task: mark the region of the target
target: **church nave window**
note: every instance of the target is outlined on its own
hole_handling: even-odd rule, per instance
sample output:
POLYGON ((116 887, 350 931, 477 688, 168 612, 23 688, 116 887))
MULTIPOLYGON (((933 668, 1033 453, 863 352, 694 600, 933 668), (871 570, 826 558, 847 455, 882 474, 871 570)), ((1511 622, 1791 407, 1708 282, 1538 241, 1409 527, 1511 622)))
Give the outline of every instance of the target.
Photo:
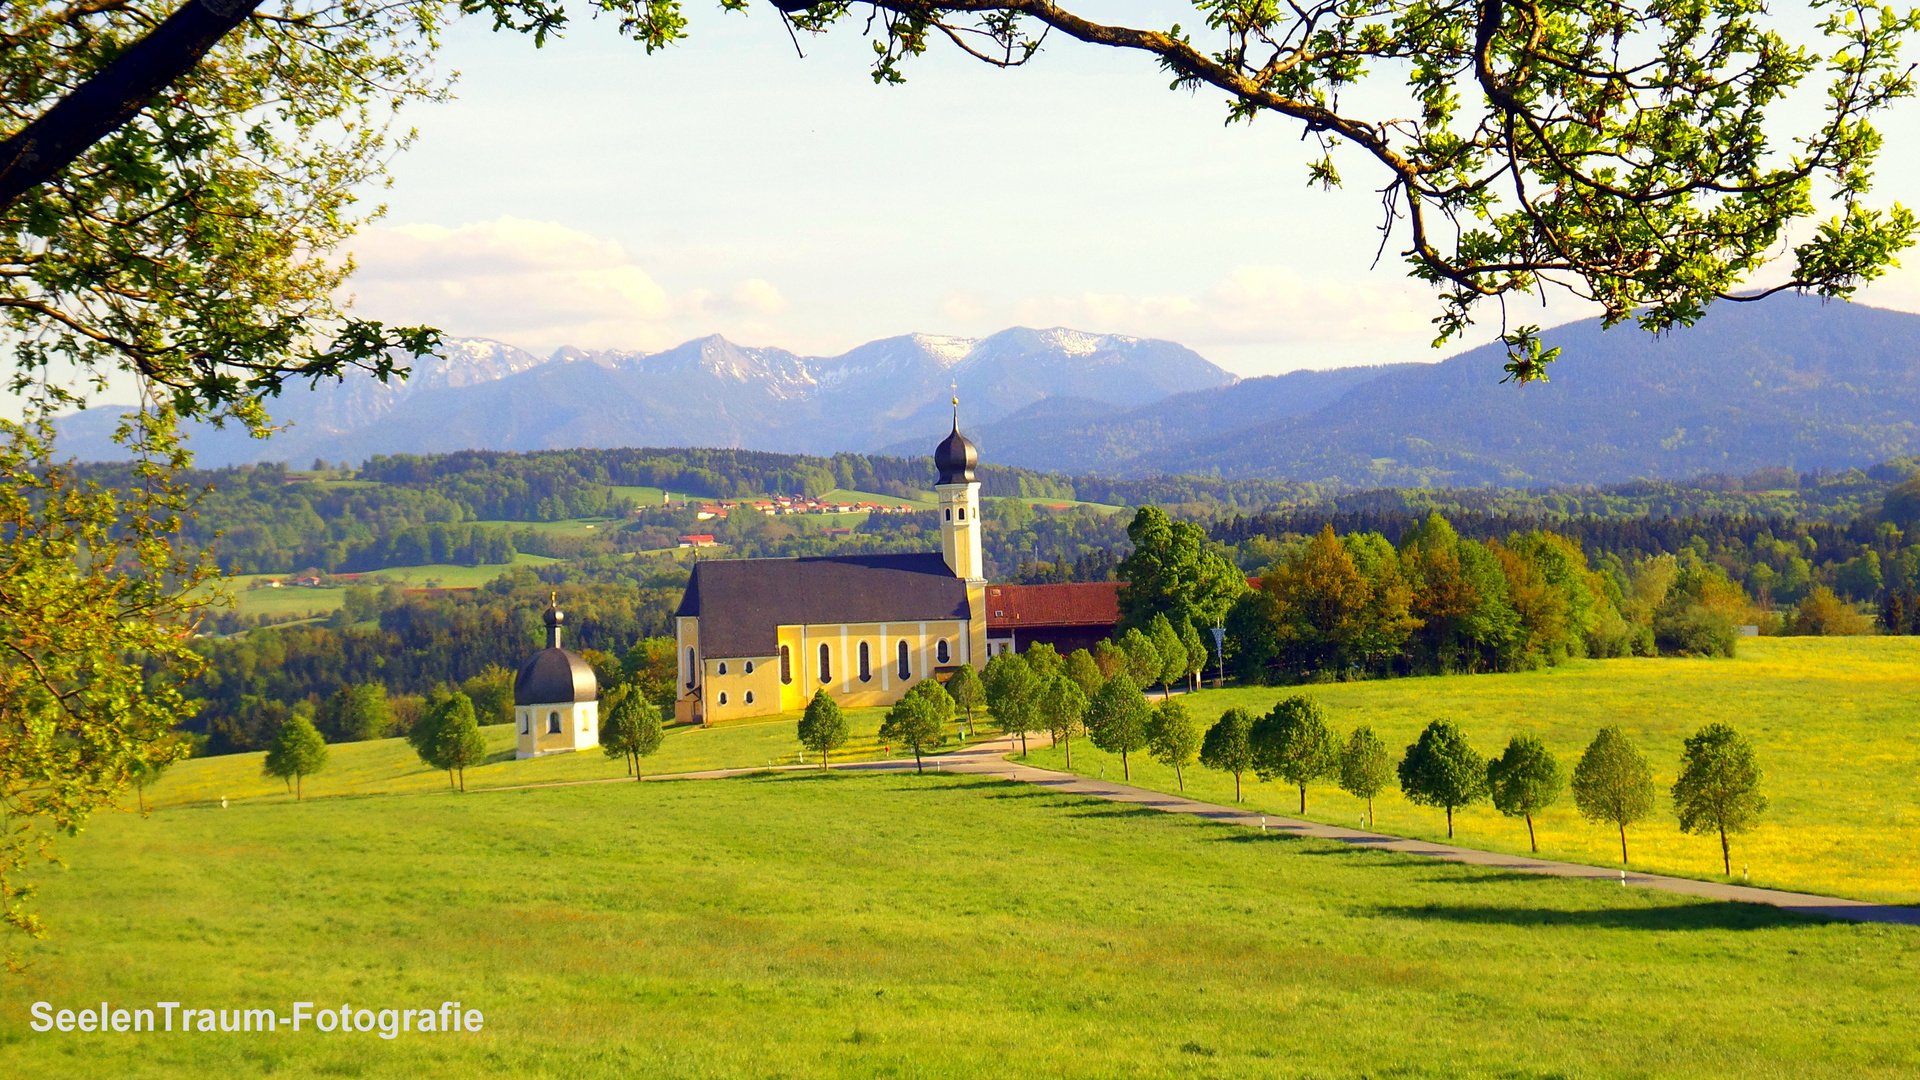
POLYGON ((832 681, 829 646, 823 642, 819 648, 819 682, 828 684, 832 681))
POLYGON ((958 519, 964 521, 965 519, 965 507, 960 507, 958 510, 958 519))
POLYGON ((910 678, 910 651, 906 640, 899 640, 897 647, 897 677, 904 680, 910 678))
POLYGON ((754 700, 754 695, 753 691, 749 690, 744 693, 744 704, 753 704, 754 700))
POLYGON ((941 639, 937 642, 936 649, 936 659, 939 664, 947 664, 950 660, 950 653, 948 643, 945 639, 941 639))
POLYGON ((863 640, 859 643, 858 654, 858 673, 860 681, 865 682, 871 681, 869 644, 863 640))
POLYGON ((721 706, 728 704, 728 694, 724 691, 719 694, 718 701, 721 706))
POLYGON ((721 661, 718 665, 717 670, 719 675, 724 675, 728 674, 728 666, 725 661, 721 661))
POLYGON ((780 664, 780 680, 783 685, 790 685, 792 681, 791 660, 789 646, 783 644, 780 648, 779 656, 780 664))

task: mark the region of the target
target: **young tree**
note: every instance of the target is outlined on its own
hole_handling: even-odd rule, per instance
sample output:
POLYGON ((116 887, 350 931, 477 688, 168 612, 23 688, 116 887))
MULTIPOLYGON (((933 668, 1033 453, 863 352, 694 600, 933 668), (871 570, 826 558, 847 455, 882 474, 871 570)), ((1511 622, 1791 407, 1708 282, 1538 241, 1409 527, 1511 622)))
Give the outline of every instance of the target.
MULTIPOLYGON (((798 725, 798 737, 803 746, 819 755, 820 769, 827 770, 829 753, 847 743, 849 733, 849 726, 840 708, 825 688, 819 688, 812 697, 798 725)), ((960 671, 970 673, 970 667, 963 666, 960 671)), ((952 690, 951 680, 946 690, 952 690)))
POLYGON ((1256 720, 1248 710, 1236 707, 1228 709, 1206 733, 1200 750, 1199 761, 1205 767, 1234 774, 1236 784, 1235 803, 1242 801, 1242 775, 1254 767, 1254 755, 1251 735, 1256 720))
POLYGON ((153 758, 136 760, 129 767, 129 779, 135 788, 141 813, 146 813, 145 792, 157 783, 178 759, 157 755, 153 758))
POLYGON ((1341 750, 1339 784, 1345 792, 1367 801, 1369 828, 1374 826, 1374 799, 1386 786, 1393 774, 1393 764, 1386 745, 1368 725, 1357 726, 1341 750))
MULTIPOLYGON (((1094 649, 1090 655, 1103 681, 1129 668, 1129 658, 1127 652, 1111 639, 1103 639, 1095 645, 1094 649)), ((1088 693, 1090 697, 1099 690, 1097 686, 1088 693)))
POLYGON ((459 790, 464 792, 464 769, 484 763, 486 755, 485 739, 478 726, 471 699, 457 691, 443 699, 436 708, 440 714, 434 729, 433 762, 457 774, 459 790))
POLYGON ((1087 698, 1091 699, 1104 683, 1106 677, 1092 655, 1085 649, 1076 649, 1066 657, 1064 671, 1065 675, 1076 683, 1087 698))
POLYGON ((1021 655, 1037 678, 1044 682, 1063 670, 1064 660, 1052 644, 1044 642, 1037 642, 1029 645, 1021 655))
POLYGON ((924 752, 942 745, 947 738, 946 725, 951 720, 953 700, 935 680, 927 679, 918 683, 890 708, 883 722, 881 733, 883 737, 910 747, 915 756, 917 773, 923 771, 922 756, 924 752))
POLYGON ((425 706, 418 719, 407 732, 406 739, 422 763, 434 768, 447 769, 450 788, 454 786, 454 779, 451 767, 441 762, 438 749, 439 729, 447 714, 442 707, 449 696, 444 686, 437 686, 428 693, 425 706))
POLYGON ((279 734, 263 760, 264 774, 294 781, 296 800, 303 799, 303 781, 305 776, 315 774, 325 767, 329 754, 326 744, 311 722, 297 713, 283 724, 279 734))
POLYGON ((607 715, 602 722, 600 740, 603 751, 607 757, 621 757, 632 776, 641 777, 641 759, 656 753, 665 738, 660 710, 636 685, 625 684, 606 694, 601 701, 607 708, 607 715))
POLYGON ((1118 643, 1126 658, 1125 670, 1137 688, 1142 690, 1159 680, 1163 667, 1160 657, 1151 640, 1139 628, 1128 630, 1118 643))
POLYGON ((1139 687, 1129 675, 1123 672, 1111 677, 1089 704, 1086 720, 1090 738, 1095 746, 1110 753, 1119 753, 1123 760, 1123 776, 1130 781, 1129 755, 1146 747, 1151 709, 1139 687))
POLYGON ((1643 819, 1653 811, 1655 796, 1650 764, 1619 726, 1608 726, 1601 729, 1578 761, 1573 773, 1571 787, 1579 812, 1590 821, 1614 823, 1619 831, 1623 864, 1629 862, 1625 828, 1643 819))
POLYGON ((1426 727, 1416 743, 1409 746, 1398 768, 1401 789, 1409 801, 1419 805, 1446 808, 1449 838, 1453 837, 1453 811, 1486 797, 1486 762, 1471 746, 1464 732, 1448 720, 1435 720, 1426 727))
POLYGON ((1199 631, 1191 621, 1180 623, 1178 628, 1181 644, 1186 653, 1185 671, 1181 673, 1187 682, 1189 691, 1198 691, 1199 687, 1198 677, 1209 661, 1210 653, 1209 648, 1199 631))
POLYGON ((1256 769, 1263 780, 1280 778, 1300 788, 1300 813, 1306 813, 1306 786, 1315 780, 1338 777, 1339 747, 1321 709, 1314 700, 1302 695, 1295 695, 1277 703, 1267 716, 1255 724, 1252 736, 1256 769))
POLYGON ((1685 741, 1680 775, 1672 787, 1672 796, 1683 832, 1699 835, 1718 832, 1722 849, 1724 873, 1730 875, 1729 834, 1751 830, 1765 810, 1768 802, 1758 789, 1762 778, 1751 744, 1731 726, 1718 722, 1707 725, 1685 741))
POLYGON ((973 715, 975 710, 988 704, 984 686, 971 664, 962 664, 950 676, 944 687, 957 706, 965 715, 969 736, 973 733, 973 715))
POLYGON ((1202 734, 1189 715, 1183 703, 1168 699, 1163 701, 1154 711, 1148 727, 1148 748, 1156 761, 1174 768, 1180 792, 1184 792, 1184 767, 1195 760, 1202 742, 1202 734))
POLYGON ((1004 653, 989 660, 983 680, 988 709, 996 723, 1007 736, 1020 738, 1023 757, 1027 752, 1026 736, 1034 729, 1036 720, 1036 696, 1041 687, 1032 670, 1020 654, 1004 653))
POLYGON ((1071 738, 1081 730, 1089 700, 1078 684, 1065 674, 1059 674, 1049 681, 1040 697, 1040 713, 1055 743, 1062 745, 1065 751, 1067 768, 1071 770, 1071 738))
POLYGON ((1524 817, 1528 825, 1531 850, 1539 852, 1532 816, 1555 804, 1566 787, 1566 772, 1543 741, 1533 734, 1522 733, 1513 735, 1502 756, 1488 763, 1488 784, 1495 807, 1504 815, 1524 817))
POLYGON ((1149 625, 1146 634, 1160 663, 1157 679, 1161 685, 1163 702, 1169 698, 1172 683, 1185 677, 1189 662, 1187 650, 1178 633, 1164 613, 1155 614, 1149 625))

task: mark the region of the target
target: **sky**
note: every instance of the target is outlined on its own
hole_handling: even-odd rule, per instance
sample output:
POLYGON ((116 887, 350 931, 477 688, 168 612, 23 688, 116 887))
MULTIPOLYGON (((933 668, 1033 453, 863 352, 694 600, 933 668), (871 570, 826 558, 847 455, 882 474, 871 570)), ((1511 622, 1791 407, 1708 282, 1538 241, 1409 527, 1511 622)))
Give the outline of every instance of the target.
MULTIPOLYGON (((605 20, 584 19, 543 49, 474 20, 454 28, 440 59, 459 74, 453 101, 409 110, 418 141, 392 163, 386 215, 355 238, 352 291, 358 315, 499 340, 543 354, 561 345, 654 351, 715 332, 738 342, 828 356, 873 339, 911 332, 981 336, 1018 324, 1175 339, 1240 376, 1356 364, 1436 359, 1493 338, 1498 317, 1440 351, 1429 346, 1437 303, 1390 248, 1377 265, 1380 172, 1356 152, 1339 159, 1349 185, 1329 193, 1308 186, 1299 127, 1276 117, 1227 127, 1221 94, 1171 89, 1150 58, 1054 38, 1028 68, 996 71, 936 41, 928 56, 907 63, 905 86, 876 86, 869 74, 870 46, 852 28, 795 44, 769 4, 729 15, 693 0, 690 39, 650 57, 605 20)), ((1890 140, 1874 202, 1920 203, 1920 108, 1909 102, 1878 123, 1890 140)), ((1161 27, 1195 13, 1166 0, 1109 0, 1088 14, 1161 27)), ((1920 254, 1909 267, 1861 295, 1866 302, 1920 312, 1920 254)), ((1594 313, 1576 300, 1518 300, 1508 313, 1513 323, 1557 324, 1594 313)))

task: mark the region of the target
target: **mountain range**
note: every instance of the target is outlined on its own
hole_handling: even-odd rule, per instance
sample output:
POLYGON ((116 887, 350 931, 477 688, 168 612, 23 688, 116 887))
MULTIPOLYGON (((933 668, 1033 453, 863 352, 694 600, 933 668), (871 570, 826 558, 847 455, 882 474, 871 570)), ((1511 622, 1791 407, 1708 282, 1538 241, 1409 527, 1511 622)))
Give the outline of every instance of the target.
MULTIPOLYGON (((1693 328, 1656 338, 1629 326, 1604 331, 1595 320, 1567 324, 1543 335, 1563 352, 1546 384, 1503 385, 1504 350, 1495 344, 1436 362, 1400 362, 1240 380, 1177 343, 1075 331, 1012 329, 979 340, 918 334, 875 341, 834 357, 809 357, 706 337, 657 354, 561 349, 544 360, 497 342, 457 339, 405 383, 386 387, 364 376, 277 402, 273 413, 292 428, 263 444, 235 432, 197 431, 193 441, 201 462, 355 460, 377 453, 596 446, 718 446, 822 454, 842 451, 924 455, 948 426, 950 387, 958 386, 964 425, 986 461, 1073 473, 1136 477, 1166 473, 1311 480, 1356 486, 1583 484, 1752 471, 1763 467, 1845 468, 1920 452, 1920 316, 1804 297, 1780 296, 1755 304, 1721 303, 1693 328)), ((94 410, 61 421, 63 450, 81 458, 112 458, 111 410, 94 410)))

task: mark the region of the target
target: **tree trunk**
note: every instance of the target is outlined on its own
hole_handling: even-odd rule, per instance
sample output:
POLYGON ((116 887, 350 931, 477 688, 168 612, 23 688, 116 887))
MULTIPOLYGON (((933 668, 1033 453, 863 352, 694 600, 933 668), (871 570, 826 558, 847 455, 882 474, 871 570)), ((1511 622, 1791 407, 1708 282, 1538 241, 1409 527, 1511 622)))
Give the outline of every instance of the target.
POLYGON ((1374 816, 1374 808, 1373 797, 1369 796, 1367 801, 1368 809, 1367 819, 1369 829, 1374 828, 1376 824, 1374 816))
POLYGON ((1624 830, 1624 822, 1618 823, 1619 827, 1622 855, 1622 864, 1625 865, 1629 862, 1628 857, 1627 843, 1624 830))
POLYGON ((918 774, 923 773, 919 748, 916 746, 914 749, 916 764, 916 773, 918 774))
POLYGON ((459 773, 459 790, 464 794, 464 766, 461 766, 458 771, 459 773))
POLYGON ((1449 804, 1446 809, 1448 832, 1449 839, 1454 838, 1453 819, 1453 807, 1449 804))
POLYGON ((1723 868, 1726 875, 1730 877, 1730 853, 1727 835, 1723 824, 1719 830, 1720 839, 1723 852, 1723 868))
POLYGON ((1027 732, 1022 732, 1020 737, 1022 748, 1022 759, 1026 758, 1028 755, 1027 732))
POLYGON ((1236 793, 1235 800, 1237 804, 1242 801, 1242 774, 1237 771, 1234 773, 1236 782, 1236 793))
POLYGON ((1299 785, 1299 800, 1300 806, 1299 811, 1303 816, 1306 812, 1306 787, 1303 785, 1299 785))
POLYGON ((1176 770, 1176 775, 1180 792, 1184 794, 1184 780, 1182 766, 1176 762, 1175 766, 1176 770))
POLYGON ((1071 742, 1070 737, 1064 740, 1066 760, 1066 767, 1070 772, 1071 768, 1071 742))
POLYGON ((303 774, 296 774, 295 778, 296 794, 296 801, 303 801, 303 774))
POLYGON ((1126 751, 1122 751, 1123 765, 1123 778, 1130 782, 1130 767, 1128 755, 1126 751))
POLYGON ((1525 815, 1529 830, 1530 846, 1533 853, 1538 854, 1537 839, 1535 833, 1534 824, 1529 812, 1525 815))
POLYGON ((0 209, 10 206, 27 192, 58 175, 89 148, 131 120, 161 91, 192 70, 219 39, 247 20, 262 0, 189 0, 172 15, 27 126, 0 144, 0 209))

